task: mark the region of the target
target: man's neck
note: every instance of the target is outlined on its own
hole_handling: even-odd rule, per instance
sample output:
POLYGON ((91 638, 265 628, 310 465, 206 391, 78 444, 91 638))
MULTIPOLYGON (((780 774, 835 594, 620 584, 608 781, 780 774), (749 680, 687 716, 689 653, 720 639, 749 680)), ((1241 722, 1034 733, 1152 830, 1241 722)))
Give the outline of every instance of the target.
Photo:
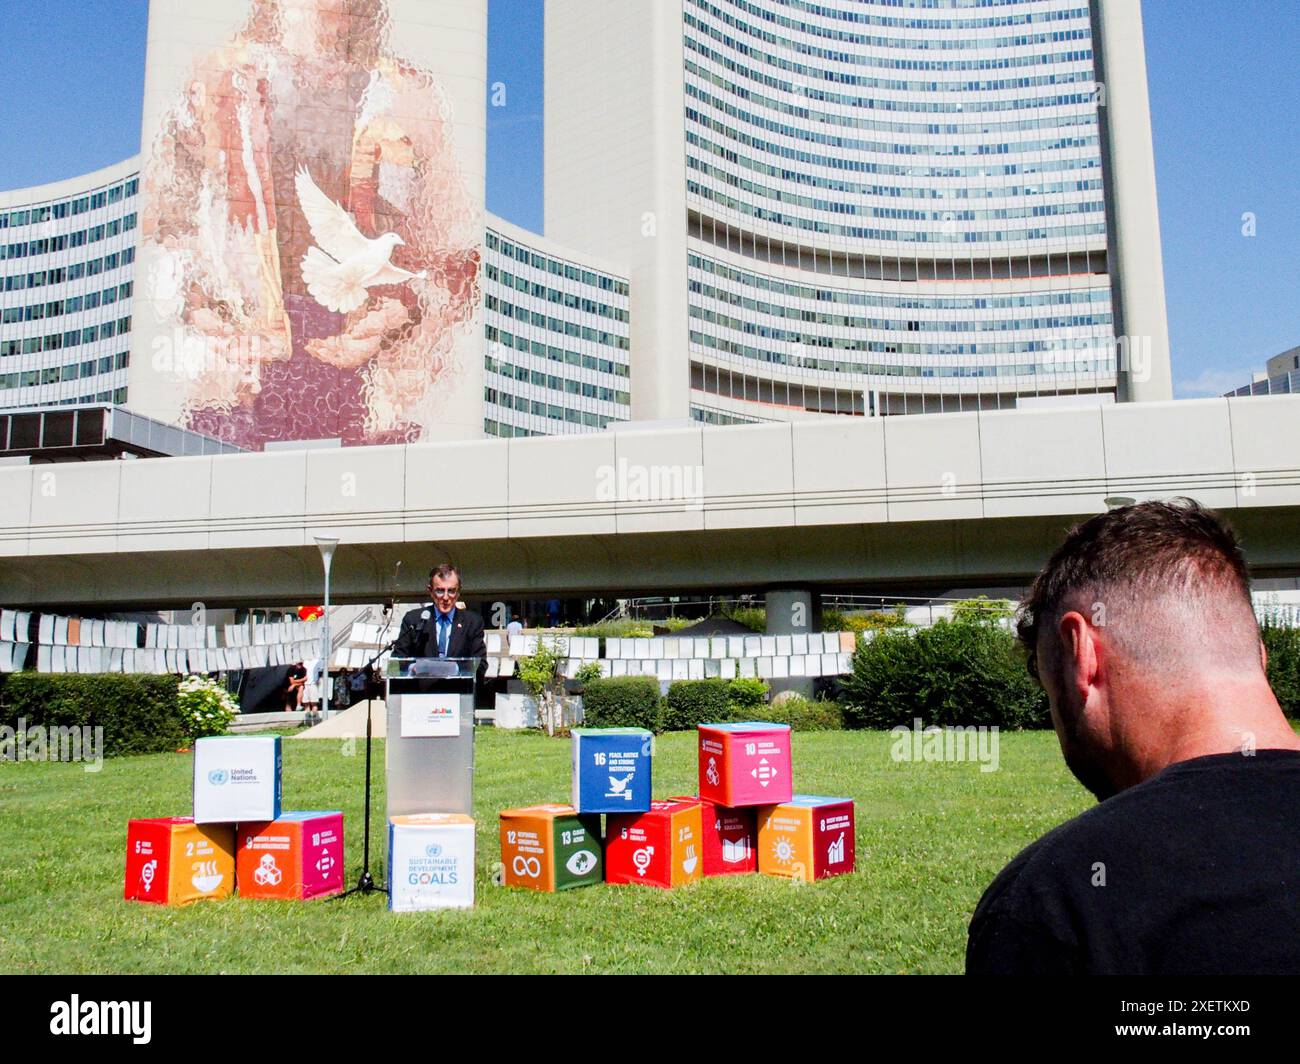
POLYGON ((1261 676, 1259 680, 1216 682, 1213 678, 1196 687, 1196 694, 1182 689, 1164 697, 1150 693, 1142 719, 1146 722, 1142 735, 1133 737, 1131 763, 1132 783, 1143 782, 1173 764, 1204 756, 1233 753, 1247 755, 1263 749, 1300 749, 1300 739, 1282 713, 1270 688, 1261 676))

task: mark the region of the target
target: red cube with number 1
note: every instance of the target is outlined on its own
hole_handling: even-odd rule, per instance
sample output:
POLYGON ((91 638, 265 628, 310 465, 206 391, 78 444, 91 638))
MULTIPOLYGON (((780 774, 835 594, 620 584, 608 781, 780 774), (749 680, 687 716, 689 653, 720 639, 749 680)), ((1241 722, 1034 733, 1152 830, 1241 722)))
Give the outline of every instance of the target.
POLYGON ((699 775, 699 798, 727 807, 739 807, 778 804, 792 798, 791 730, 788 725, 765 722, 741 722, 701 725, 698 729, 699 775))

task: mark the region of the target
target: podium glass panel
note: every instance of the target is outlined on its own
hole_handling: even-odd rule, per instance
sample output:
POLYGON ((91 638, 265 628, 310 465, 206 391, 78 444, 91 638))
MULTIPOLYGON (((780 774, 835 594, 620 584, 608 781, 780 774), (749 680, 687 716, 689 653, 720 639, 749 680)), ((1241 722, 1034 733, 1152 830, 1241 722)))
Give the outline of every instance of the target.
POLYGON ((386 772, 387 816, 443 812, 473 816, 474 712, 474 684, 480 658, 391 658, 386 668, 387 706, 386 772))

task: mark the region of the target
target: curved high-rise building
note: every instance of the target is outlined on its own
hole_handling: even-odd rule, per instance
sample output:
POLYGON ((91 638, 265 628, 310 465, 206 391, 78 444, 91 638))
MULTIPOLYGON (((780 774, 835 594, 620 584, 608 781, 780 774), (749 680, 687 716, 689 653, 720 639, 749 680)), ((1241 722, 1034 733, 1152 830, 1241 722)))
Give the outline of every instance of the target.
POLYGON ((124 401, 128 375, 139 191, 138 159, 134 158, 82 176, 45 185, 0 192, 0 408, 124 401))
POLYGON ((628 263, 631 280, 632 413, 638 417, 685 417, 716 423, 838 414, 880 414, 1014 407, 1027 401, 1168 397, 1168 356, 1138 0, 609 0, 551 0, 546 9, 546 236, 628 263), (1115 77, 1103 79, 1102 42, 1115 77))

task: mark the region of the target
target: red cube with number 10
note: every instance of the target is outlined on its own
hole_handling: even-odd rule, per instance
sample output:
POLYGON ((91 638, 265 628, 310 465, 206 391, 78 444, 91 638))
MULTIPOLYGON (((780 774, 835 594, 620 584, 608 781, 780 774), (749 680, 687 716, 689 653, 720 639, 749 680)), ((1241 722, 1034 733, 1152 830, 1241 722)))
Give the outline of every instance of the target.
POLYGON ((741 722, 700 725, 698 729, 699 774, 699 798, 728 807, 737 807, 778 804, 792 798, 791 728, 787 725, 764 722, 741 722))

